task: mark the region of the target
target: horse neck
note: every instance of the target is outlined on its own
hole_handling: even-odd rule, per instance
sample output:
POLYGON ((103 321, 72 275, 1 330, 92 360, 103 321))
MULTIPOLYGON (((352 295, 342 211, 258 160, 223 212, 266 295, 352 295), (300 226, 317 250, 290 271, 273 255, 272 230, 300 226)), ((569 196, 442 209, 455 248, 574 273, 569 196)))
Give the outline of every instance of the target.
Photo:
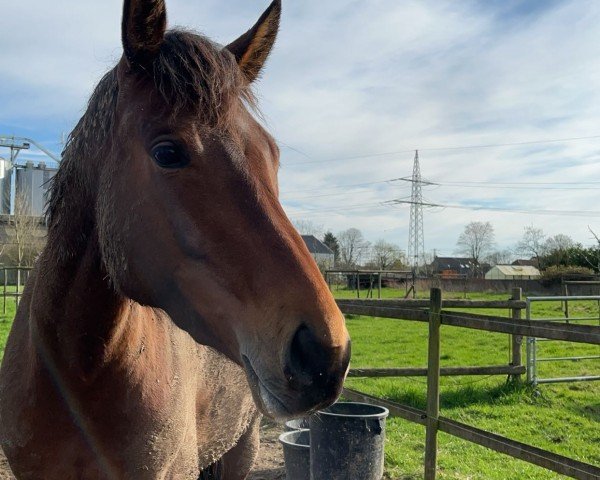
POLYGON ((128 348, 136 348, 136 337, 141 337, 139 324, 128 321, 134 310, 143 308, 118 294, 110 284, 103 265, 95 229, 91 229, 86 237, 82 226, 72 225, 71 233, 87 239, 67 255, 61 249, 61 244, 68 243, 70 239, 63 238, 59 242, 50 231, 47 245, 39 260, 30 310, 36 339, 40 347, 52 354, 56 362, 62 363, 81 379, 89 379, 117 356, 126 356, 128 348))

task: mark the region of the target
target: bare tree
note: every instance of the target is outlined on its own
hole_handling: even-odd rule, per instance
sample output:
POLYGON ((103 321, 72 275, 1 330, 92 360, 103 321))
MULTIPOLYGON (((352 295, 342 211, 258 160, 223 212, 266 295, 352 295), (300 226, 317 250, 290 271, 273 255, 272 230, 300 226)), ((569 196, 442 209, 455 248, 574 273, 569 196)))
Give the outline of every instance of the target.
POLYGON ((389 243, 382 239, 379 239, 373 246, 371 252, 371 262, 379 269, 386 270, 391 268, 399 263, 403 263, 405 256, 401 248, 395 244, 389 243))
POLYGON ((337 237, 340 251, 340 261, 344 267, 352 267, 357 265, 370 244, 364 238, 360 230, 351 227, 350 229, 340 232, 337 237))
POLYGON ((324 230, 324 226, 313 222, 309 220, 301 219, 295 219, 293 223, 297 230, 301 235, 312 235, 319 239, 323 239, 324 230))
POLYGON ((547 238, 543 245, 544 257, 544 263, 552 265, 568 264, 569 260, 569 249, 575 246, 575 242, 568 235, 562 234, 558 234, 554 236, 547 238))
POLYGON ((509 249, 504 249, 500 250, 496 250, 492 252, 485 257, 485 261, 493 266, 498 265, 505 265, 510 264, 514 256, 513 252, 509 249))
MULTIPOLYGON (((26 192, 17 192, 14 199, 14 213, 8 216, 6 227, 6 234, 9 250, 9 254, 12 260, 17 267, 29 267, 33 265, 35 258, 41 249, 43 242, 39 227, 40 223, 40 217, 31 215, 31 207, 29 199, 26 192)), ((20 284, 20 269, 17 272, 17 280, 20 284)))
POLYGON ((540 259, 545 254, 545 248, 544 243, 546 238, 542 229, 532 225, 525 227, 523 236, 516 246, 517 252, 535 258, 537 263, 538 268, 541 268, 540 259))
POLYGON ((465 228, 459 237, 457 243, 457 251, 473 259, 476 266, 477 267, 486 254, 490 252, 494 245, 494 229, 490 222, 470 222, 465 228))
POLYGON ((552 237, 548 237, 544 243, 545 250, 550 251, 563 251, 568 249, 574 246, 575 242, 568 235, 562 234, 558 234, 552 237))
POLYGON ((589 249, 595 251, 595 255, 593 257, 586 255, 585 260, 596 272, 600 271, 600 238, 588 224, 588 229, 592 235, 596 243, 595 248, 589 249))

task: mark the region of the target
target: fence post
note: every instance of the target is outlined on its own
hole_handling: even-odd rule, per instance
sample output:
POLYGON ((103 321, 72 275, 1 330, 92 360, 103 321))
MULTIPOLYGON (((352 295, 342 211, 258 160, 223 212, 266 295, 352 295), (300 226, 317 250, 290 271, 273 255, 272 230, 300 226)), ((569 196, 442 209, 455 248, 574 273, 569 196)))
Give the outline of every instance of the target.
MULTIPOLYGON (((568 300, 565 299, 564 304, 564 312, 565 318, 568 320, 565 322, 569 323, 568 318, 569 320, 569 307, 568 300)), ((568 297, 569 295, 568 284, 565 283, 564 286, 564 296, 568 297)))
POLYGON ((437 439, 439 408, 440 359, 440 334, 442 299, 442 293, 440 288, 431 288, 430 293, 429 328, 428 351, 427 406, 426 440, 425 451, 425 480, 435 480, 437 467, 437 439))
MULTIPOLYGON (((522 345, 523 337, 520 335, 512 335, 512 358, 511 365, 516 367, 522 365, 522 345)), ((512 289, 512 301, 522 301, 522 289, 519 287, 512 289)), ((520 320, 522 316, 522 312, 520 308, 512 308, 512 319, 520 320)), ((518 374, 514 374, 510 376, 512 381, 520 381, 522 375, 518 374)))
POLYGON ((7 284, 8 286, 7 277, 7 269, 3 268, 4 275, 3 288, 3 313, 6 314, 6 310, 7 292, 7 284))

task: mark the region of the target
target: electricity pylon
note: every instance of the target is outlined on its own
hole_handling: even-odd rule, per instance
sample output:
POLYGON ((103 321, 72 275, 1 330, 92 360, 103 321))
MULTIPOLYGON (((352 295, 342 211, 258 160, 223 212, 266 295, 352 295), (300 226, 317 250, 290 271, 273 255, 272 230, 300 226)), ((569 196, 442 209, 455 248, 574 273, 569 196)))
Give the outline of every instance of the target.
POLYGON ((408 260, 413 273, 417 273, 420 267, 425 261, 423 213, 422 182, 421 176, 418 149, 415 154, 413 169, 412 180, 411 199, 408 250, 408 260))

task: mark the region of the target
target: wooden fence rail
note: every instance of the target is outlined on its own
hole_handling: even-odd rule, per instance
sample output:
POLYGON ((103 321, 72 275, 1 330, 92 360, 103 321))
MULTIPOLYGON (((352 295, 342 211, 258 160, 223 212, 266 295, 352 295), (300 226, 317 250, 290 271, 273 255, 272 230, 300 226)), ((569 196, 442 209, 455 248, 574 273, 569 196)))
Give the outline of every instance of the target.
MULTIPOLYGON (((519 353, 513 352, 512 360, 520 362, 520 335, 600 345, 600 327, 574 324, 563 324, 545 321, 524 321, 517 312, 523 308, 519 292, 514 292, 511 302, 512 316, 508 318, 442 310, 442 306, 458 304, 442 301, 441 289, 433 288, 427 310, 421 301, 373 301, 337 300, 342 313, 429 322, 428 368, 352 369, 349 377, 427 376, 427 411, 388 401, 349 389, 344 389, 344 396, 354 401, 363 401, 388 408, 391 414, 426 427, 425 460, 425 480, 435 480, 437 468, 437 433, 440 431, 513 457, 580 480, 600 480, 600 468, 586 463, 529 445, 440 416, 439 411, 439 383, 441 375, 486 374, 483 369, 517 375, 525 370, 521 365, 477 367, 450 367, 440 368, 440 326, 444 325, 511 334, 513 338, 513 347, 518 347, 519 353)), ((484 306, 480 306, 467 308, 504 308, 508 301, 497 307, 484 306)))
MULTIPOLYGON (((442 367, 440 370, 440 376, 475 376, 482 375, 486 376, 493 375, 521 375, 526 373, 526 367, 522 365, 517 366, 507 365, 496 365, 492 366, 479 366, 457 367, 442 367)), ((354 368, 349 371, 348 377, 359 378, 407 377, 412 377, 427 376, 428 372, 428 368, 408 368, 354 368)))
MULTIPOLYGON (((568 341, 581 343, 600 344, 600 327, 589 325, 559 324, 555 322, 539 320, 528 320, 470 313, 449 311, 441 311, 441 324, 500 333, 568 341)), ((428 322, 429 312, 424 309, 416 309, 387 306, 361 305, 357 299, 351 303, 337 301, 342 313, 386 318, 428 322)))
MULTIPOLYGON (((518 309, 522 310, 526 309, 526 302, 522 300, 474 300, 448 299, 443 302, 444 308, 493 309, 518 309)), ((426 299, 404 299, 392 300, 388 299, 384 300, 370 299, 361 300, 355 299, 337 299, 338 305, 355 304, 385 307, 406 308, 413 309, 415 308, 428 309, 430 305, 430 301, 426 299)), ((514 290, 522 290, 518 288, 514 290)))

